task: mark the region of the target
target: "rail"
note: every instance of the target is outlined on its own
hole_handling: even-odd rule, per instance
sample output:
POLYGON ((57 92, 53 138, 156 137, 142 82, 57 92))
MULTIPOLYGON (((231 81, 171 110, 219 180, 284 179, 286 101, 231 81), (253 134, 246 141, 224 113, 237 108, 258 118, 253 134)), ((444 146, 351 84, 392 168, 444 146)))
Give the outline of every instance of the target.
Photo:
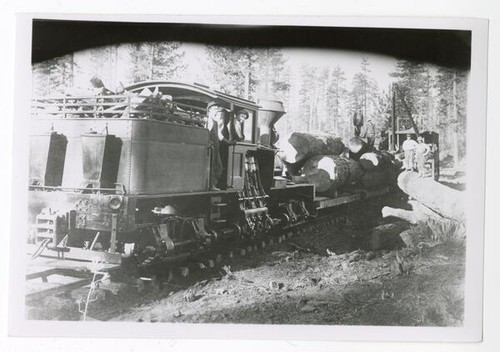
POLYGON ((152 95, 148 96, 134 95, 101 95, 97 96, 75 96, 53 97, 37 98, 32 100, 32 118, 61 118, 65 119, 82 118, 130 118, 149 119, 172 122, 181 124, 192 125, 200 127, 204 127, 205 110, 201 108, 181 103, 175 102, 166 98, 152 95))

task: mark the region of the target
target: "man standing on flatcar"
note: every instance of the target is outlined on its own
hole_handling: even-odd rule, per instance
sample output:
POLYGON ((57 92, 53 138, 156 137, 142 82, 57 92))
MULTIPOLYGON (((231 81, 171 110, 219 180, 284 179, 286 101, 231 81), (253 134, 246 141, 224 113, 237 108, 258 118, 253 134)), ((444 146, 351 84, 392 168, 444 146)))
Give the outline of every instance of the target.
POLYGON ((375 125, 373 123, 371 119, 368 119, 366 125, 362 127, 361 137, 365 139, 366 143, 370 146, 373 147, 375 143, 376 133, 375 125))
POLYGON ((408 171, 413 171, 415 165, 414 164, 414 156, 415 148, 416 148, 418 144, 414 139, 413 141, 412 136, 411 134, 407 134, 407 139, 403 142, 402 147, 402 148, 404 152, 404 168, 408 171))
POLYGON ((211 165, 210 170, 210 190, 219 190, 216 186, 221 175, 222 174, 223 166, 220 153, 220 149, 219 140, 220 142, 219 133, 220 133, 219 124, 223 124, 222 117, 222 108, 217 102, 213 101, 207 105, 207 128, 209 131, 209 145, 212 149, 211 165))

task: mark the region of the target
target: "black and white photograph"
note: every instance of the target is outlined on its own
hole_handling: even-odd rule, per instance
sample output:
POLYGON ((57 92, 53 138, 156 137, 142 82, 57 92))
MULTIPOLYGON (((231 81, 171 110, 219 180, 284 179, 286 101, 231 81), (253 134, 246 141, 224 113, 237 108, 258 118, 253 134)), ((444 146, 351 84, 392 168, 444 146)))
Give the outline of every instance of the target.
MULTIPOLYGON (((303 332, 317 328, 323 338, 334 328, 412 328, 406 340, 432 328, 444 328, 441 335, 420 337, 424 341, 476 341, 481 337, 484 169, 485 101, 475 94, 485 90, 486 70, 475 62, 484 53, 475 29, 485 24, 480 21, 423 21, 421 27, 401 21, 371 24, 358 20, 347 26, 344 21, 259 21, 236 18, 188 20, 135 20, 33 17, 24 20, 29 24, 29 67, 17 87, 25 96, 21 110, 27 114, 21 132, 26 143, 26 175, 15 176, 27 193, 19 212, 22 224, 13 243, 21 286, 14 288, 22 307, 14 319, 21 335, 75 336, 74 329, 98 327, 100 337, 107 325, 119 330, 125 323, 133 337, 150 327, 156 337, 169 337, 169 330, 218 327, 217 337, 234 328, 252 338, 251 328, 264 334, 267 329, 307 327, 303 332), (51 323, 70 324, 66 330, 33 329, 51 323)), ((360 330, 352 330, 351 339, 364 339, 360 330)))

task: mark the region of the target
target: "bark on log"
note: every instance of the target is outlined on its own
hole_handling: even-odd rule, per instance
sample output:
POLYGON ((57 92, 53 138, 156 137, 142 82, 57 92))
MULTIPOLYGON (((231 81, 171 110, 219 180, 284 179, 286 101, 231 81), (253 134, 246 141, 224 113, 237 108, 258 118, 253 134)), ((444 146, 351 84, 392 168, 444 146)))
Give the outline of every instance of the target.
POLYGON ((334 135, 321 132, 294 132, 287 138, 280 143, 280 147, 283 151, 283 160, 289 163, 294 163, 302 161, 316 155, 340 155, 344 149, 344 145, 339 137, 334 135))
POLYGON ((387 168, 389 169, 385 169, 387 185, 396 185, 398 176, 401 171, 402 170, 391 168, 387 168))
POLYGON ((383 164, 390 168, 394 170, 399 174, 401 171, 403 165, 402 161, 397 158, 394 154, 390 153, 387 151, 381 151, 379 152, 382 158, 383 162, 383 164))
POLYGON ((430 178, 420 178, 416 172, 402 172, 398 178, 398 185, 401 190, 430 209, 442 216, 448 218, 465 223, 465 219, 464 202, 465 198, 463 193, 443 185, 430 178))
POLYGON ((355 184, 361 181, 361 179, 364 173, 364 171, 359 162, 355 161, 351 159, 345 159, 347 162, 349 170, 349 178, 348 176, 347 184, 355 184))

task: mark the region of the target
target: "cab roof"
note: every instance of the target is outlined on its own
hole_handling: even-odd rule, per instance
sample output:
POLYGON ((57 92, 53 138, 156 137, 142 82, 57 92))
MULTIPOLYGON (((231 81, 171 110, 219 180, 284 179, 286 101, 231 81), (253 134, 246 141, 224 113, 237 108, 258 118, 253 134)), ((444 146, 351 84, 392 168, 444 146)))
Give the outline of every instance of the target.
POLYGON ((212 89, 207 86, 196 83, 192 84, 166 81, 145 81, 127 87, 126 90, 133 93, 140 93, 147 88, 150 92, 158 91, 165 95, 171 96, 173 101, 180 103, 196 106, 204 110, 209 102, 214 101, 218 102, 221 106, 233 111, 235 107, 253 110, 258 110, 260 106, 253 101, 234 96, 212 89))

